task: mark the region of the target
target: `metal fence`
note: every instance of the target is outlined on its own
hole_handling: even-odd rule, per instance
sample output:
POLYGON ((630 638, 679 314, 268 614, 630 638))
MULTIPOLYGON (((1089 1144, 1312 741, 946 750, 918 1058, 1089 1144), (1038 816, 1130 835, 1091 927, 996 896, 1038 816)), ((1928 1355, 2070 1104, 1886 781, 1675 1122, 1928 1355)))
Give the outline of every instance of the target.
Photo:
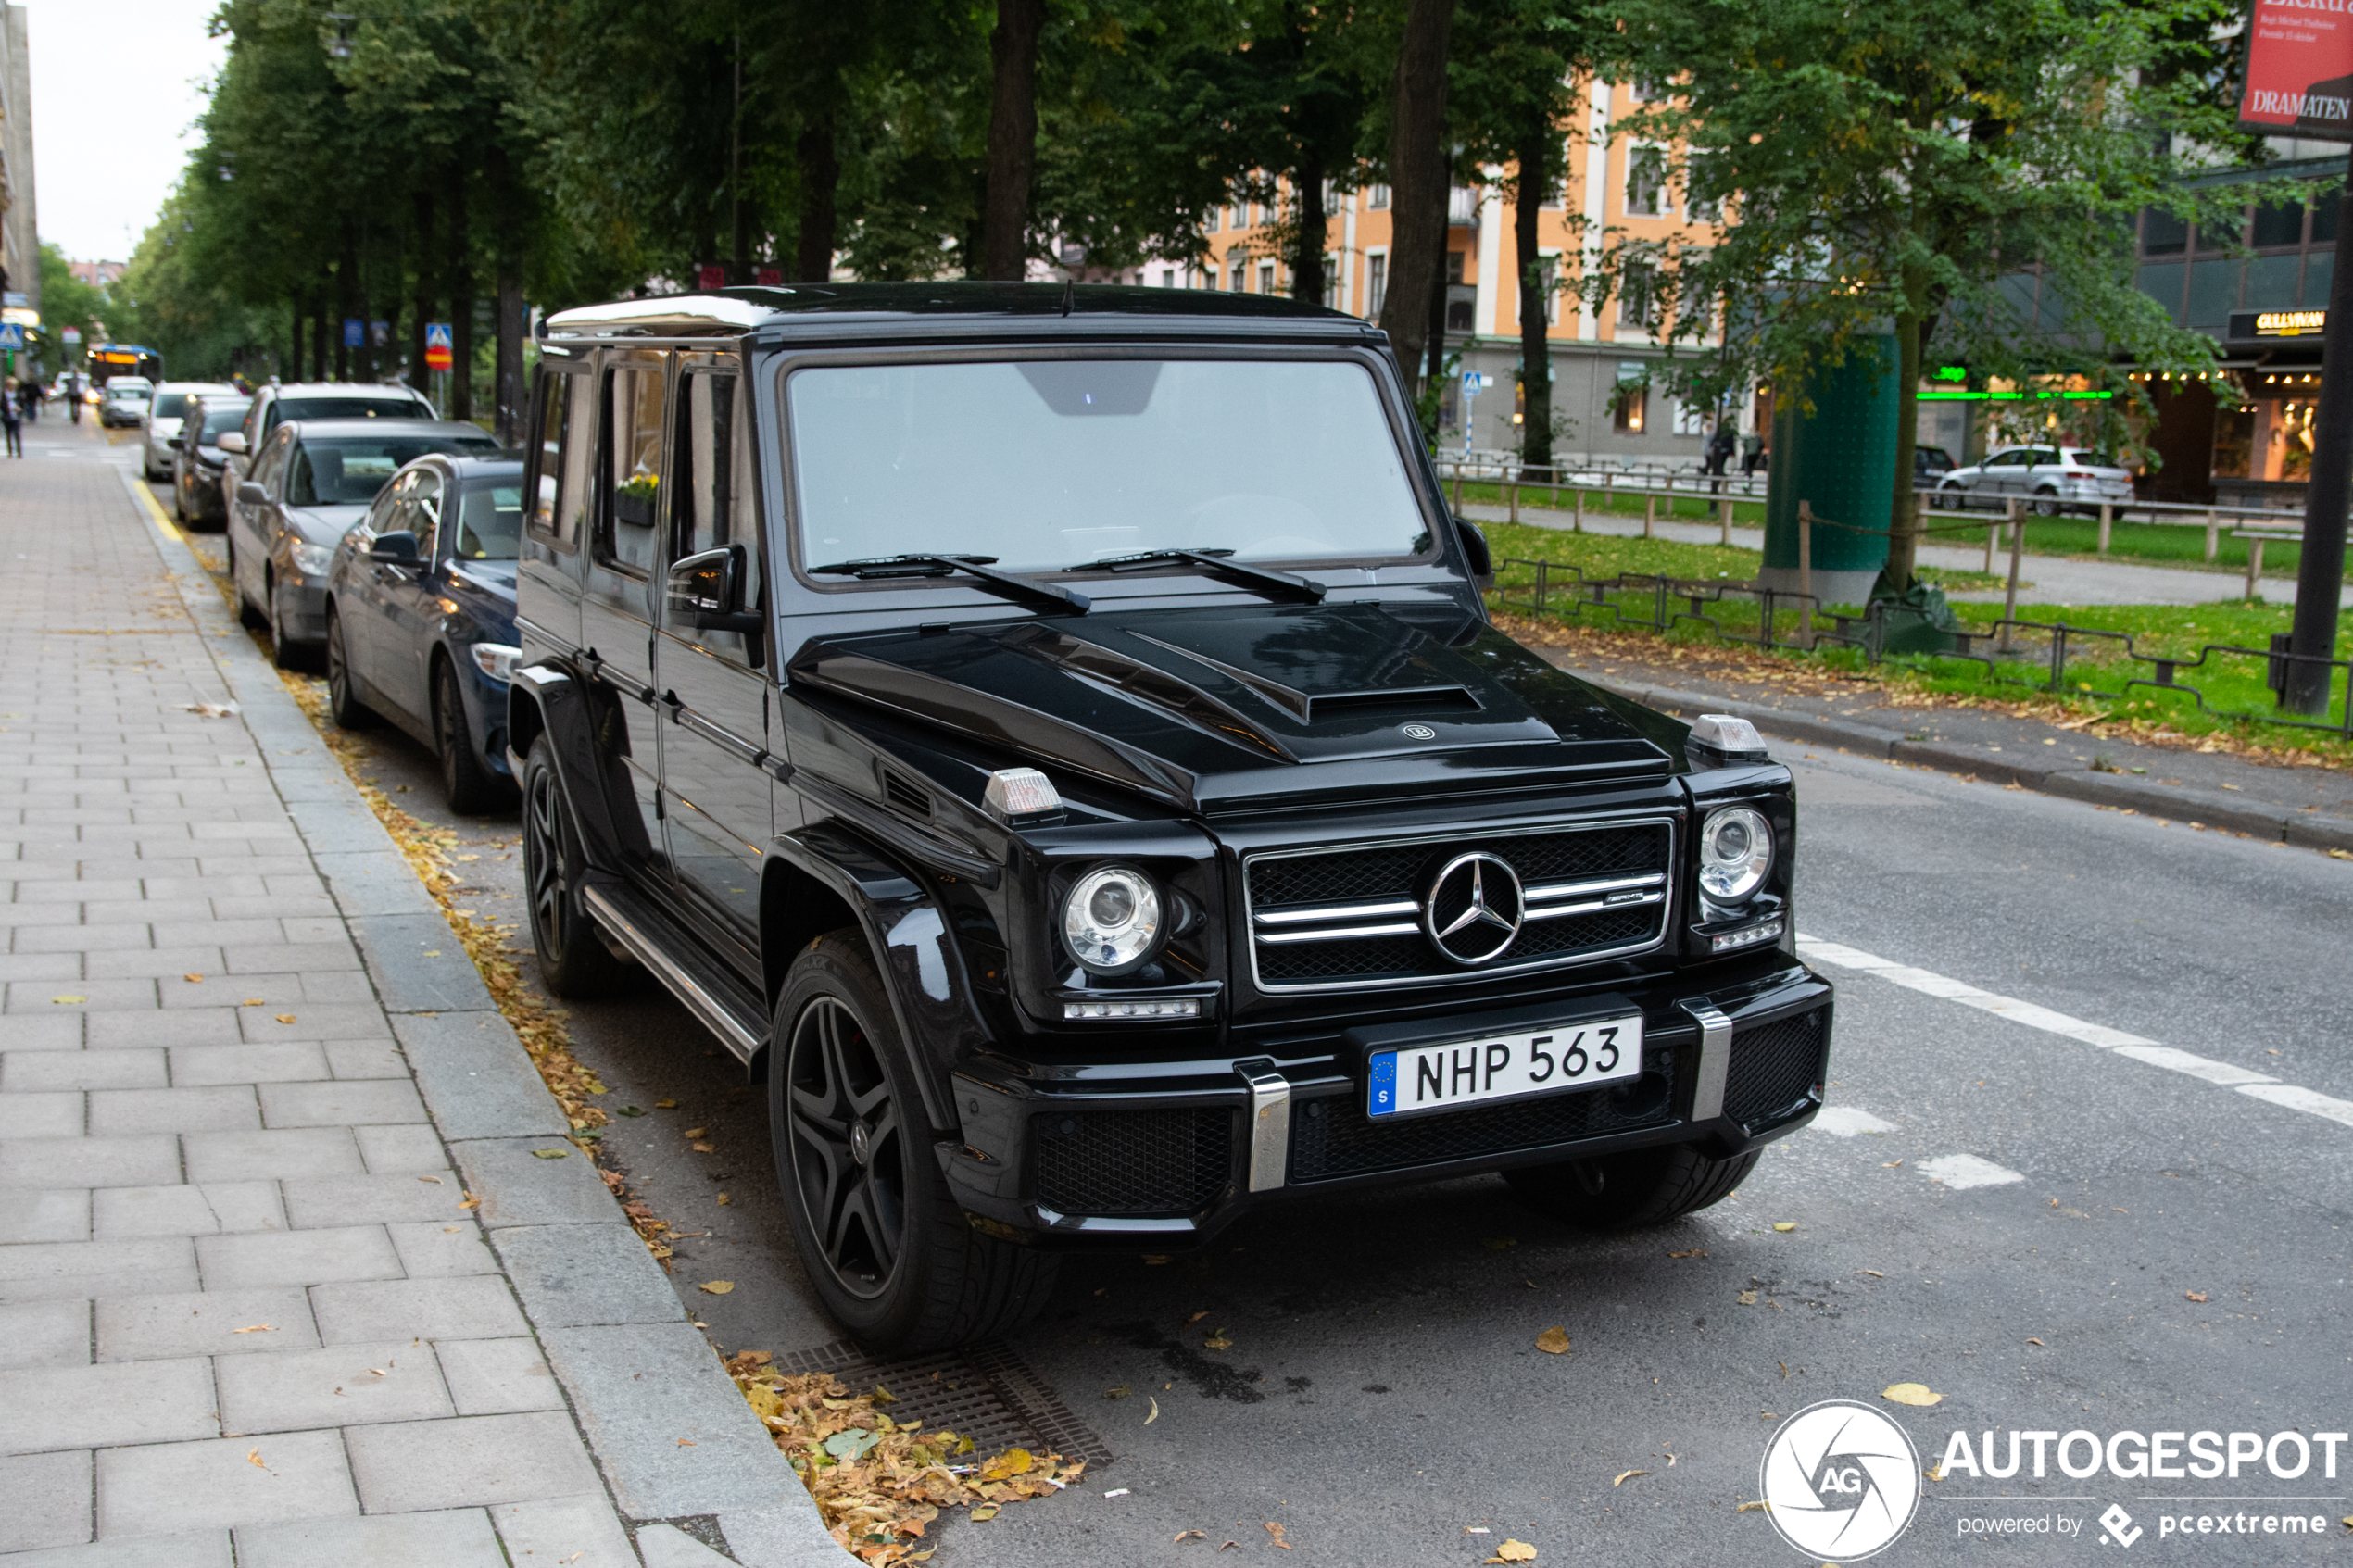
POLYGON ((2012 608, 1986 628, 1941 633, 1952 646, 1935 653, 1890 652, 1891 618, 1904 613, 1886 600, 1872 601, 1856 616, 1828 608, 1811 594, 1769 588, 1761 583, 1632 573, 1593 578, 1573 565, 1507 557, 1497 567, 1531 569, 1531 585, 1497 591, 1500 608, 1590 622, 1607 617, 1606 629, 1636 629, 1663 633, 1689 625, 1725 641, 1771 650, 1808 652, 1826 645, 1857 649, 1869 664, 1889 662, 1923 671, 1938 660, 1974 662, 1993 684, 2120 702, 2140 687, 2186 697, 2208 716, 2342 734, 2353 740, 2353 659, 2315 659, 2287 652, 2285 633, 2276 634, 2263 650, 2208 642, 2195 656, 2145 654, 2135 645, 2139 633, 2017 619, 2012 608), (2267 687, 2281 692, 2292 664, 2326 665, 2335 720, 2300 718, 2272 711, 2216 706, 2183 672, 2223 670, 2234 660, 2259 662, 2267 687), (2113 686, 2095 684, 2086 676, 2108 677, 2120 658, 2125 679, 2113 686))

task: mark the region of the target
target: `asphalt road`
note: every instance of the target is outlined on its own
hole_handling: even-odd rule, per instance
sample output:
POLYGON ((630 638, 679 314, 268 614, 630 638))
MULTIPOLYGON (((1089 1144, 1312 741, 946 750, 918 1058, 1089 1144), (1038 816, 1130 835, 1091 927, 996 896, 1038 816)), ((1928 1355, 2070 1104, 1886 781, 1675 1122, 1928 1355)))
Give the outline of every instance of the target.
MULTIPOLYGON (((1574 1235, 1516 1206, 1497 1178, 1272 1205, 1190 1260, 1075 1261, 1050 1311, 1013 1345, 1118 1455, 1080 1488, 940 1529, 938 1563, 1047 1565, 1217 1562, 1468 1564, 1516 1537, 1550 1563, 1807 1562, 1755 1512, 1761 1452, 1782 1418, 1819 1399, 1860 1399, 1895 1415, 1932 1470, 1954 1431, 2313 1433, 2353 1429, 2353 1337, 2347 1317, 2353 1126, 2211 1080, 2250 1077, 2353 1100, 2341 948, 2353 925, 2353 864, 1919 771, 1783 747, 1801 782, 1801 930, 1844 949, 1831 1097, 1838 1114, 1776 1147, 1733 1199, 1666 1231, 1607 1240, 1574 1235), (1906 1381, 1944 1396, 1933 1409, 1898 1409, 1878 1395, 1906 1381), (2070 1020, 2191 1053, 2203 1066, 2171 1060, 2070 1020), (1536 1336, 1561 1324, 1569 1354, 1539 1353, 1536 1336), (2021 1015, 1969 989, 2051 1010, 2021 1015)), ((679 1008, 655 992, 573 1010, 579 1052, 641 1116, 618 1120, 608 1143, 638 1191, 686 1233, 675 1278, 682 1294, 725 1348, 804 1348, 837 1336, 809 1302, 775 1198, 761 1099, 679 1008)), ((1912 1526, 1883 1561, 2071 1562, 2108 1553, 2098 1515, 2121 1504, 2131 1561, 2336 1562, 2353 1535, 2353 1443, 2336 1471, 2279 1480, 2258 1462, 2216 1481, 1951 1475, 1927 1483, 1912 1526), (2324 1537, 2164 1536, 2162 1520, 2195 1514, 2324 1517, 2324 1537), (2043 1520, 2046 1534, 1963 1536, 1964 1521, 2043 1520)), ((422 818, 449 822, 424 749, 382 731, 369 740, 376 778, 422 818)), ((478 898, 521 902, 513 819, 463 820, 478 898)))

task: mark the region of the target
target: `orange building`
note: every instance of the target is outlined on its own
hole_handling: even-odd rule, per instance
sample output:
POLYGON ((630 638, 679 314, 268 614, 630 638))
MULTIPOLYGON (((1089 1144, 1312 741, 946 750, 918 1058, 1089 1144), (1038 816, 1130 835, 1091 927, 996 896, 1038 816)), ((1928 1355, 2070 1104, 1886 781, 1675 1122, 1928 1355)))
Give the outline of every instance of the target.
MULTIPOLYGON (((1663 356, 1648 305, 1637 289, 1592 311, 1573 295, 1554 294, 1549 313, 1556 452, 1563 459, 1686 465, 1698 460, 1714 425, 1714 410, 1682 407, 1660 389, 1641 384, 1663 356)), ((1499 188, 1511 172, 1504 167, 1484 187, 1454 190, 1449 205, 1445 350, 1459 358, 1442 403, 1441 445, 1485 451, 1518 449, 1519 285, 1512 210, 1499 188), (1484 374, 1486 390, 1466 400, 1464 371, 1484 374)), ((1708 232, 1709 223, 1693 215, 1661 148, 1630 142, 1612 127, 1641 101, 1631 85, 1585 82, 1578 88, 1561 144, 1562 189, 1542 215, 1539 243, 1561 279, 1574 281, 1587 248, 1610 229, 1650 240, 1708 232)), ((1148 284, 1289 294, 1291 270, 1275 251, 1268 227, 1277 215, 1263 204, 1237 201, 1219 209, 1202 239, 1206 265, 1149 264, 1139 271, 1148 284)), ((1392 234, 1388 188, 1375 185, 1328 197, 1326 305, 1370 319, 1380 313, 1392 234)), ((1748 410, 1727 410, 1727 418, 1754 420, 1748 410)))

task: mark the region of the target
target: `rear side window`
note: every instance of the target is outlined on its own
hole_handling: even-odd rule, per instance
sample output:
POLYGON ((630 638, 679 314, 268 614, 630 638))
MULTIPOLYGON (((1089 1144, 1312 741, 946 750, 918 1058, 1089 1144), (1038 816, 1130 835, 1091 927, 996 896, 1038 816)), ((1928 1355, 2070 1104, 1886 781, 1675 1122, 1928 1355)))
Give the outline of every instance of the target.
POLYGON ((453 558, 463 560, 513 560, 519 556, 522 493, 519 478, 471 482, 462 493, 457 531, 452 546, 453 558))
MULTIPOLYGON (((763 555, 752 479, 752 444, 746 386, 735 371, 697 370, 682 376, 680 417, 672 458, 672 526, 674 532, 673 560, 732 545, 744 551, 744 592, 747 609, 765 608, 763 555)), ((758 663, 760 641, 734 632, 677 630, 739 662, 758 663)))
POLYGON ((186 393, 167 393, 157 395, 153 401, 151 411, 154 416, 161 418, 181 418, 184 416, 189 398, 186 393))
POLYGON ((429 406, 403 397, 360 396, 310 396, 275 399, 270 415, 272 424, 289 420, 313 420, 356 418, 433 418, 429 406))
POLYGON ((566 372, 547 370, 536 433, 535 491, 530 526, 533 535, 567 551, 578 548, 592 495, 595 418, 595 380, 585 372, 566 372))
POLYGON ((663 360, 656 354, 607 369, 603 376, 602 451, 598 482, 601 496, 592 558, 600 565, 637 577, 650 574, 656 560, 665 387, 663 360))

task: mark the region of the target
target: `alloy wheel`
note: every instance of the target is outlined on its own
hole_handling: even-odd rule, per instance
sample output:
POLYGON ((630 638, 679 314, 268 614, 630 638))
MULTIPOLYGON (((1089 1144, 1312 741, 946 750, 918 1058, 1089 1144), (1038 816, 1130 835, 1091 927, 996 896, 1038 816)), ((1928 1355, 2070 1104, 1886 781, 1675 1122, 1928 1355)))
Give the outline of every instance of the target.
POLYGON ((811 1230, 841 1287, 864 1299, 879 1296, 887 1287, 902 1249, 907 1198, 904 1142, 890 1082, 874 1043, 850 1010, 835 997, 818 996, 795 1021, 787 1059, 786 1096, 791 1161, 811 1230))
POLYGON ((445 665, 437 671, 434 708, 434 730, 446 795, 454 797, 461 793, 460 769, 465 759, 465 750, 472 743, 463 714, 462 699, 455 680, 445 665))
POLYGON ((350 713, 353 708, 349 673, 343 638, 341 618, 331 610, 328 619, 326 647, 326 672, 332 714, 339 716, 350 713))
POLYGON ((543 950, 560 961, 569 948, 571 919, 571 892, 565 871, 566 834, 560 786, 551 768, 532 769, 524 814, 524 866, 535 933, 543 950))

